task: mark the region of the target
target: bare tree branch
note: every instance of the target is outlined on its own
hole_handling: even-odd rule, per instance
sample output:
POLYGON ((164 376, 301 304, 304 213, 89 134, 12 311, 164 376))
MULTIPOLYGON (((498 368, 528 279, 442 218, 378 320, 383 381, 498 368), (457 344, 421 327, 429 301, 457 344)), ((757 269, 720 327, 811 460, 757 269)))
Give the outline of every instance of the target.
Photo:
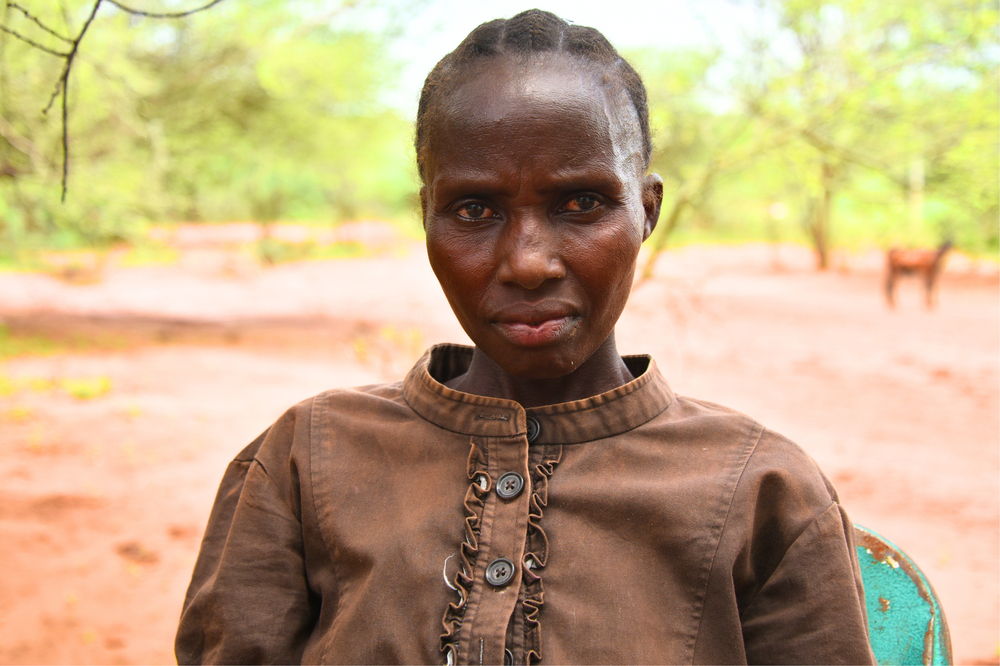
MULTIPOLYGON (((55 100, 63 90, 64 82, 64 75, 61 75, 57 80, 49 99, 42 111, 43 114, 47 114, 51 108, 55 100)), ((67 55, 63 57, 68 57, 68 53, 67 55)), ((65 68, 64 73, 65 75, 65 68)))
POLYGON ((0 24, 0 30, 9 34, 16 38, 21 40, 38 49, 53 55, 64 58, 68 56, 68 53, 54 50, 30 39, 22 35, 16 31, 0 24))
POLYGON ((64 56, 66 61, 62 73, 57 81, 52 95, 42 114, 47 114, 57 96, 61 94, 62 140, 62 149, 63 157, 62 164, 61 201, 65 202, 68 185, 69 142, 68 133, 68 85, 70 73, 81 42, 94 19, 101 5, 104 0, 95 0, 92 10, 81 29, 72 43, 70 51, 64 56))
POLYGON ((59 39, 68 43, 72 43, 72 40, 58 33, 44 23, 19 4, 8 0, 5 5, 9 8, 14 9, 20 12, 27 18, 33 22, 46 32, 59 39))
MULTIPOLYGON (((68 122, 68 86, 71 73, 80 45, 104 0, 95 0, 90 13, 74 39, 66 38, 59 34, 19 4, 10 0, 6 0, 5 7, 18 11, 44 31, 70 44, 70 51, 63 52, 47 47, 31 39, 4 25, 0 25, 1 30, 17 38, 42 51, 64 59, 65 63, 61 73, 56 81, 49 99, 42 112, 46 116, 57 99, 61 97, 62 155, 61 201, 65 202, 68 188, 69 141, 68 122)), ((206 10, 222 2, 222 0, 212 0, 203 5, 187 11, 160 13, 135 9, 122 4, 116 0, 107 0, 108 3, 129 14, 153 18, 180 18, 206 10)))
POLYGON ((189 10, 177 12, 150 12, 129 7, 115 0, 106 0, 111 4, 121 10, 133 15, 154 18, 182 18, 208 9, 222 2, 224 0, 213 0, 199 7, 189 10))
MULTIPOLYGON (((61 118, 62 124, 62 162, 61 185, 61 202, 65 203, 68 186, 69 141, 68 130, 68 77, 69 71, 67 66, 66 77, 63 82, 62 91, 61 118)), ((101 0, 97 0, 97 5, 99 5, 101 0)))
POLYGON ((74 60, 80 44, 103 1, 104 0, 96 0, 91 12, 77 36, 72 42, 71 48, 69 52, 63 56, 66 60, 63 70, 57 81, 49 101, 43 110, 43 114, 47 114, 51 107, 56 97, 61 92, 65 96, 68 80, 74 60))

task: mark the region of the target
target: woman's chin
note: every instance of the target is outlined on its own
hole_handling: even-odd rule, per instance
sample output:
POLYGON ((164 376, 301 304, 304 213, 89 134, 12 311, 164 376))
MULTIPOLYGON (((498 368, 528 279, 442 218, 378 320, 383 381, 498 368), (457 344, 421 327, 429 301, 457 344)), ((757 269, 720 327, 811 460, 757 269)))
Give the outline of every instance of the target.
POLYGON ((569 375, 576 371, 585 359, 576 359, 574 355, 562 353, 555 349, 543 347, 534 347, 521 353, 519 358, 512 358, 508 356, 500 360, 494 359, 503 371, 513 377, 524 380, 555 380, 569 375))

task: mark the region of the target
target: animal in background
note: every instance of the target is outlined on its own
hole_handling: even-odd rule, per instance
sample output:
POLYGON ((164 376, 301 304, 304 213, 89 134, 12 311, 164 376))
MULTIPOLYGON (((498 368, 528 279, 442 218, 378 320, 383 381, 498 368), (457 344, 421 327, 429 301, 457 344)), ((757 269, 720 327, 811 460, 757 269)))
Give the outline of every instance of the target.
POLYGON ((903 275, 917 274, 923 279, 925 294, 925 303, 927 308, 933 308, 935 303, 935 289, 938 276, 942 268, 945 256, 953 245, 952 240, 947 240, 935 249, 924 248, 918 249, 890 248, 887 253, 887 259, 885 285, 885 293, 887 302, 890 307, 895 307, 894 290, 897 277, 903 275))

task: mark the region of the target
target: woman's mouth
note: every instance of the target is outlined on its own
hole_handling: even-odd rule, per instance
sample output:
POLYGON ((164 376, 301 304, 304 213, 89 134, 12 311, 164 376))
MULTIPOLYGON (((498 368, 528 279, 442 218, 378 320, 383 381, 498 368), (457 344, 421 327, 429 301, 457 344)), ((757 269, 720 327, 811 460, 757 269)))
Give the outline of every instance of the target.
POLYGON ((580 321, 579 317, 565 315, 534 321, 496 321, 493 326, 510 342, 516 345, 528 347, 534 347, 552 344, 570 336, 580 321))

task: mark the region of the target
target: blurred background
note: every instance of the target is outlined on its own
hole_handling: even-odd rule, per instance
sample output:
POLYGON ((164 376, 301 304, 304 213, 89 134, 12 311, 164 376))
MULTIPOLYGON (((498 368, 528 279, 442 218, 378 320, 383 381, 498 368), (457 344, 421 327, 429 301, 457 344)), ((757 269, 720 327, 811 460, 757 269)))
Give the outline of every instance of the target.
POLYGON ((801 444, 833 479, 852 518, 888 536, 914 557, 943 597, 958 663, 1000 664, 1000 239, 998 183, 1000 37, 997 5, 986 1, 741 0, 586 1, 331 0, 4 0, 0 17, 0 571, 0 663, 164 663, 172 660, 172 635, 214 491, 228 460, 291 404, 325 388, 398 379, 433 342, 464 341, 423 255, 412 138, 417 96, 429 68, 480 22, 537 6, 602 31, 639 70, 648 87, 655 148, 652 168, 665 178, 665 202, 659 226, 642 253, 633 297, 618 329, 623 351, 653 353, 675 390, 740 408, 801 444))

